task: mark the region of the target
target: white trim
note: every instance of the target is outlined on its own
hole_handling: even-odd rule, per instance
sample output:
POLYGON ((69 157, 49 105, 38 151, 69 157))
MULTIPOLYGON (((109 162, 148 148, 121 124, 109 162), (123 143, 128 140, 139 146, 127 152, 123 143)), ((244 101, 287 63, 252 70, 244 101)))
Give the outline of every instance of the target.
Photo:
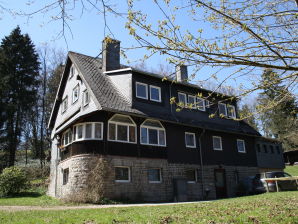
POLYGON ((148 100, 148 85, 144 83, 138 82, 136 82, 135 85, 136 97, 139 98, 148 100), (138 96, 137 85, 145 86, 146 88, 146 96, 145 97, 141 96, 138 96))
POLYGON ((162 183, 162 171, 161 173, 162 169, 160 168, 148 168, 147 173, 148 171, 147 175, 148 173, 148 182, 150 183, 154 183, 152 184, 157 183, 162 183), (150 181, 149 178, 149 170, 159 170, 159 177, 160 181, 150 181))
POLYGON ((196 134, 191 132, 185 132, 185 146, 188 148, 196 148, 196 134), (187 135, 192 135, 194 138, 194 145, 190 146, 192 145, 187 145, 186 136, 187 135))
POLYGON ((149 86, 150 100, 152 101, 159 102, 163 101, 161 99, 161 88, 157 86, 151 85, 149 86), (151 88, 158 89, 159 95, 159 100, 153 99, 151 97, 151 88))
POLYGON ((107 74, 113 73, 125 71, 132 71, 132 68, 125 68, 123 69, 118 69, 110 71, 106 71, 102 73, 107 74))
POLYGON ((140 144, 143 145, 148 145, 162 147, 166 147, 167 143, 166 145, 166 131, 164 127, 161 123, 160 121, 152 119, 146 119, 140 126, 140 144), (150 144, 149 142, 149 138, 148 129, 156 130, 157 132, 157 138, 158 144, 150 144), (148 126, 149 125, 144 125, 144 123, 147 121, 151 121, 158 122, 162 127, 163 128, 148 126), (149 143, 143 143, 142 140, 142 131, 141 133, 142 128, 144 128, 148 131, 146 131, 146 135, 148 142, 149 143), (164 140, 165 144, 163 145, 160 144, 159 139, 159 131, 164 131, 164 140))
POLYGON ((189 98, 193 98, 194 103, 193 104, 191 108, 194 109, 196 109, 197 102, 196 101, 196 96, 194 95, 188 95, 187 98, 187 102, 189 106, 191 104, 189 98))
POLYGON ((67 111, 68 107, 68 95, 66 95, 63 99, 61 104, 62 106, 61 110, 61 114, 65 113, 67 111), (66 101, 66 106, 64 109, 64 101, 66 101))
POLYGON ((187 104, 187 94, 186 94, 182 92, 178 92, 178 103, 184 103, 184 106, 188 105, 187 104), (184 96, 185 100, 185 102, 180 101, 179 96, 180 95, 184 96))
POLYGON ((227 116, 232 118, 236 118, 236 109, 234 105, 227 104, 227 116), (229 108, 228 110, 229 107, 232 108, 232 113, 233 111, 232 116, 229 116, 229 108))
POLYGON ((82 98, 83 102, 83 105, 84 107, 88 105, 90 101, 90 95, 87 89, 85 89, 82 93, 83 97, 82 95, 83 100, 82 98), (86 95, 87 93, 88 95, 88 101, 85 101, 86 95))
POLYGON ((103 122, 82 122, 84 123, 79 123, 74 125, 73 128, 75 127, 75 131, 74 135, 75 137, 73 141, 74 142, 84 141, 89 140, 103 140, 103 122), (101 124, 101 138, 95 138, 95 124, 101 124), (86 126, 87 124, 91 124, 91 138, 86 138, 86 126), (78 131, 78 126, 82 126, 82 138, 78 139, 77 135, 78 131))
POLYGON ((195 181, 187 181, 188 184, 193 184, 198 182, 198 177, 197 179, 198 172, 196 168, 190 168, 185 171, 187 171, 194 170, 195 172, 195 181))
POLYGON ((225 108, 225 114, 222 115, 227 116, 227 105, 223 103, 218 103, 218 111, 220 116, 221 113, 220 112, 219 105, 223 105, 225 108))
POLYGON ((197 101, 199 100, 203 102, 203 107, 204 108, 200 109, 198 101, 197 104, 197 109, 201 111, 206 111, 205 102, 205 100, 203 98, 197 97, 196 101, 197 99, 197 101))
POLYGON ((76 104, 74 103, 78 102, 80 94, 80 87, 78 83, 72 90, 72 104, 76 104), (77 97, 78 98, 74 99, 74 93, 77 88, 78 94, 77 92, 77 97))
POLYGON ((222 143, 222 138, 219 136, 212 136, 212 141, 213 145, 212 143, 213 149, 213 150, 222 151, 223 150, 222 143), (220 148, 215 148, 214 145, 214 140, 215 138, 220 139, 220 148))
POLYGON ((128 166, 114 166, 115 178, 115 182, 122 183, 127 183, 131 182, 131 168, 128 166), (128 170, 128 180, 116 180, 116 168, 127 168, 128 170))
POLYGON ((242 139, 237 139, 236 143, 237 141, 237 151, 240 153, 246 153, 245 141, 242 139), (238 145, 238 141, 241 142, 243 142, 243 145, 244 151, 239 151, 238 145))

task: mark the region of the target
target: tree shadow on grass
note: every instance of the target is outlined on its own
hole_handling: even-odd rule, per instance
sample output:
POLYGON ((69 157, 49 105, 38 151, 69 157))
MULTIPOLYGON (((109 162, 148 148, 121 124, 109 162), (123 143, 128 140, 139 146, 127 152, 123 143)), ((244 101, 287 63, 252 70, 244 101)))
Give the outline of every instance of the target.
POLYGON ((28 197, 33 197, 35 198, 43 196, 44 195, 38 192, 22 192, 15 194, 7 196, 8 197, 4 197, 8 199, 9 198, 13 198, 28 197))

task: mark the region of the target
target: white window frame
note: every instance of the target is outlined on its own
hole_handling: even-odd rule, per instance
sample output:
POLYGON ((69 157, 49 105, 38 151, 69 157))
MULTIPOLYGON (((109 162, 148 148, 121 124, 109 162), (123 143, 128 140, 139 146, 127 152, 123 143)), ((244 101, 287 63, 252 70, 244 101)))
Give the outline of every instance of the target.
POLYGON ((188 105, 187 104, 187 94, 180 92, 178 92, 178 103, 184 103, 183 107, 184 106, 188 105), (180 101, 179 96, 180 95, 181 95, 185 98, 185 102, 180 101))
POLYGON ((73 136, 72 129, 68 128, 70 129, 68 129, 62 133, 62 144, 60 144, 64 147, 66 147, 71 144, 72 144, 73 140, 73 136), (66 134, 70 135, 68 134, 71 133, 71 137, 69 136, 68 135, 69 139, 68 145, 67 143, 65 146, 64 142, 65 144, 65 138, 66 134))
POLYGON ((83 123, 79 123, 75 125, 74 124, 75 130, 73 143, 74 142, 89 140, 103 140, 103 122, 85 122, 83 123), (95 124, 101 124, 101 138, 95 138, 95 124), (88 124, 92 124, 91 134, 91 138, 86 138, 86 125, 88 124), (78 139, 78 126, 79 126, 82 125, 82 138, 78 139))
POLYGON ((68 95, 66 95, 62 101, 62 105, 61 112, 62 114, 66 112, 68 108, 68 95), (66 101, 66 105, 65 103, 66 101))
POLYGON ((240 153, 246 153, 246 151, 245 140, 241 139, 237 139, 237 151, 240 153), (243 145, 244 151, 239 151, 238 144, 238 142, 243 142, 243 145))
POLYGON ((74 76, 75 72, 76 69, 75 69, 74 65, 71 65, 70 69, 70 73, 69 78, 70 79, 74 76))
POLYGON ((225 109, 225 114, 223 114, 226 118, 227 114, 227 105, 223 103, 218 103, 218 109, 219 115, 221 115, 219 107, 219 105, 224 105, 225 109))
POLYGON ((219 136, 212 136, 212 140, 213 150, 220 151, 224 150, 223 149, 222 144, 222 138, 219 136), (214 145, 214 139, 220 139, 220 148, 215 148, 214 145))
POLYGON ((230 105, 228 103, 226 108, 227 112, 227 116, 232 118, 236 118, 236 109, 234 105, 230 105), (231 117, 228 112, 230 110, 228 109, 229 107, 232 108, 233 113, 231 117))
POLYGON ((166 131, 164 127, 161 123, 160 121, 152 119, 146 119, 140 126, 140 144, 143 145, 148 145, 162 147, 166 147, 167 143, 166 142, 166 131), (158 144, 150 144, 149 142, 149 138, 148 129, 150 129, 157 130, 158 136, 158 144), (163 127, 161 128, 155 127, 144 125, 145 122, 149 120, 157 122, 156 121, 163 127), (142 128, 146 128, 147 130, 146 132, 148 143, 143 143, 142 140, 142 131, 141 133, 142 128), (162 146, 159 142, 159 132, 160 130, 164 131, 164 138, 165 138, 164 140, 165 144, 163 145, 162 146))
POLYGON ((136 82, 135 85, 136 97, 139 98, 148 100, 148 85, 144 83, 138 82, 136 82), (146 90, 146 96, 145 97, 141 96, 138 95, 137 87, 138 85, 145 86, 146 90))
POLYGON ((128 166, 116 166, 114 167, 115 175, 115 182, 122 183, 127 183, 131 182, 131 168, 128 166), (116 180, 116 168, 127 168, 128 170, 128 180, 116 180))
POLYGON ((197 109, 201 111, 206 111, 205 100, 203 98, 197 97, 196 101, 197 100, 201 100, 203 102, 203 106, 202 110, 199 106, 198 102, 196 102, 197 104, 197 109))
POLYGON ((209 100, 205 100, 205 106, 206 108, 210 108, 210 101, 209 100))
POLYGON ((109 119, 108 123, 108 131, 107 136, 108 134, 108 141, 117 142, 128 143, 132 144, 136 144, 137 142, 137 128, 136 124, 132 118, 129 115, 115 114, 109 119), (127 141, 120 140, 116 140, 118 139, 118 125, 127 126, 127 141), (111 120, 116 116, 128 117, 133 123, 133 126, 132 124, 128 124, 123 122, 116 122, 111 120), (133 142, 132 143, 129 139, 129 127, 134 127, 135 133, 135 141, 133 142), (109 124, 115 124, 115 140, 109 138, 111 137, 109 135, 110 131, 110 126, 109 124))
POLYGON ((195 181, 188 181, 187 179, 187 183, 189 184, 193 184, 198 182, 198 176, 197 178, 198 174, 198 170, 195 168, 191 169, 191 168, 190 168, 185 171, 194 170, 195 172, 195 181))
POLYGON ((197 147, 196 144, 196 137, 195 133, 187 132, 185 132, 185 146, 188 148, 196 148, 197 147), (193 146, 189 145, 187 145, 186 136, 188 135, 192 135, 194 138, 194 145, 193 146))
POLYGON ((148 168, 148 172, 147 170, 148 174, 147 172, 148 176, 147 179, 148 177, 148 182, 151 183, 162 183, 162 172, 161 168, 148 168), (159 170, 159 173, 160 181, 150 181, 149 178, 149 170, 159 170))
POLYGON ((157 102, 161 102, 161 88, 157 86, 150 85, 149 87, 150 95, 150 100, 153 101, 157 102), (154 89, 158 89, 159 95, 159 100, 153 99, 152 100, 151 94, 152 96, 151 91, 152 87, 154 89))
POLYGON ((78 83, 73 89, 72 92, 72 104, 76 104, 74 103, 78 102, 80 93, 80 88, 78 83), (78 91, 77 96, 76 100, 74 97, 74 92, 77 90, 78 91))
POLYGON ((188 95, 187 101, 189 105, 191 104, 189 99, 192 98, 194 99, 194 102, 191 108, 194 109, 196 109, 197 102, 196 101, 196 96, 194 95, 188 95))
POLYGON ((88 90, 86 88, 83 92, 83 98, 82 96, 83 100, 83 106, 87 106, 89 104, 90 100, 90 95, 88 90), (88 101, 86 101, 86 95, 88 95, 88 101))

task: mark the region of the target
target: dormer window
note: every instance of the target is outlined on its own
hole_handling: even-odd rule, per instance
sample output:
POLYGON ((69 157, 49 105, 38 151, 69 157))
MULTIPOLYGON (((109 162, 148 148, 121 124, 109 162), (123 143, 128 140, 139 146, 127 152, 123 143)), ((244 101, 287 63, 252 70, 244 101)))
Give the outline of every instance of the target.
POLYGON ((220 103, 218 104, 219 114, 220 115, 228 116, 227 115, 227 109, 226 104, 220 103))
POLYGON ((161 123, 160 122, 155 120, 147 119, 142 124, 140 130, 140 140, 141 144, 147 145, 166 146, 166 139, 165 130, 161 123))
POLYGON ((196 97, 193 95, 188 95, 188 101, 189 107, 191 107, 193 109, 197 108, 196 107, 196 97))
POLYGON ((203 111, 207 110, 205 108, 205 100, 201 98, 197 97, 197 106, 198 110, 203 111))
POLYGON ((77 85, 73 88, 72 95, 72 104, 73 104, 78 101, 79 97, 79 85, 77 85))
POLYGON ((183 104, 180 106, 185 106, 187 104, 187 100, 186 95, 185 93, 178 92, 178 100, 179 104, 183 104))
POLYGON ((132 143, 136 143, 136 125, 134 121, 132 120, 130 116, 116 114, 109 120, 108 125, 108 140, 111 141, 123 142, 132 143))
POLYGON ((161 88, 159 87, 154 86, 150 85, 150 100, 152 101, 161 102, 161 88))
POLYGON ((143 83, 137 82, 136 83, 136 97, 139 98, 144 99, 148 99, 148 85, 143 83))
POLYGON ((228 117, 235 118, 236 118, 236 115, 235 106, 231 105, 227 105, 227 113, 228 117))
POLYGON ((68 106, 68 96, 66 96, 62 101, 62 105, 61 103, 62 107, 62 113, 63 113, 67 110, 68 106))

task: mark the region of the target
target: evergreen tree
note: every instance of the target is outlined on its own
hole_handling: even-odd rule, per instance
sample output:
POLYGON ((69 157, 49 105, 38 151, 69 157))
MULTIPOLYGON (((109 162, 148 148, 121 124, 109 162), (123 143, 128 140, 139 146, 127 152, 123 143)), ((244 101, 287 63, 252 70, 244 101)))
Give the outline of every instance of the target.
POLYGON ((22 126, 25 121, 26 113, 30 111, 36 102, 39 68, 38 54, 36 52, 35 47, 30 38, 27 34, 21 34, 20 28, 16 27, 9 36, 4 37, 0 46, 0 74, 1 92, 0 90, 2 104, 1 113, 5 115, 3 123, 5 127, 1 137, 5 143, 5 147, 8 157, 7 166, 13 166, 15 161, 15 155, 20 139, 22 131, 22 126))
POLYGON ((245 121, 256 130, 258 131, 259 129, 258 130, 258 125, 254 114, 253 113, 254 111, 252 107, 247 104, 244 104, 239 111, 241 119, 242 118, 244 118, 245 121))

